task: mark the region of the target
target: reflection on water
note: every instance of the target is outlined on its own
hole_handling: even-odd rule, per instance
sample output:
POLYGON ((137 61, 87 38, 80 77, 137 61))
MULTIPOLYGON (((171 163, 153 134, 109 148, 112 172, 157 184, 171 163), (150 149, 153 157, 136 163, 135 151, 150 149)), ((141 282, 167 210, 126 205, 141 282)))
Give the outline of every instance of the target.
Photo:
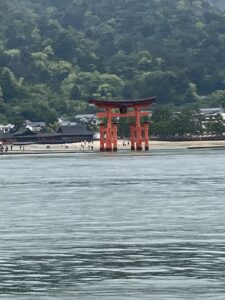
POLYGON ((194 151, 180 150, 164 152, 156 151, 149 155, 107 154, 87 154, 40 156, 20 156, 1 157, 0 192, 0 297, 22 299, 30 299, 40 297, 46 299, 130 299, 224 299, 225 289, 225 204, 224 200, 225 182, 225 151, 194 151))

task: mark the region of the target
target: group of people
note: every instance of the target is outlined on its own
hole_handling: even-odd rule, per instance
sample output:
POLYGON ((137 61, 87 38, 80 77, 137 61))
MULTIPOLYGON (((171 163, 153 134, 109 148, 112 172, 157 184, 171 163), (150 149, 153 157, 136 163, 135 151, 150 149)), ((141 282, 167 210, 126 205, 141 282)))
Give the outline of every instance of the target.
MULTIPOLYGON (((79 149, 77 146, 81 148, 80 149, 80 151, 90 150, 94 150, 94 145, 93 141, 84 141, 78 145, 74 147, 77 149, 79 149)), ((13 149, 15 145, 4 145, 0 144, 0 154, 7 153, 9 151, 13 151, 13 149)), ((25 147, 22 145, 18 145, 20 151, 25 151, 25 147)), ((66 148, 64 149, 69 149, 69 145, 67 144, 65 144, 63 145, 60 146, 66 148)), ((46 149, 50 150, 50 145, 46 145, 46 149)), ((54 147, 53 148, 54 150, 54 147)), ((17 150, 18 152, 18 149, 17 150)))
POLYGON ((81 144, 80 149, 80 150, 84 151, 87 146, 88 150, 93 150, 94 149, 93 142, 94 141, 90 142, 85 141, 81 144))
POLYGON ((125 146, 129 146, 130 142, 125 140, 124 140, 122 145, 125 146))
MULTIPOLYGON (((9 151, 13 151, 14 147, 14 145, 2 145, 1 143, 0 148, 0 154, 7 153, 9 151)), ((19 150, 21 151, 25 151, 25 147, 21 145, 19 145, 19 150)))
MULTIPOLYGON (((9 150, 9 146, 5 145, 7 146, 0 145, 0 152, 2 155, 5 151, 6 154, 9 150)), ((11 152, 13 149, 13 145, 11 145, 10 148, 11 152)))

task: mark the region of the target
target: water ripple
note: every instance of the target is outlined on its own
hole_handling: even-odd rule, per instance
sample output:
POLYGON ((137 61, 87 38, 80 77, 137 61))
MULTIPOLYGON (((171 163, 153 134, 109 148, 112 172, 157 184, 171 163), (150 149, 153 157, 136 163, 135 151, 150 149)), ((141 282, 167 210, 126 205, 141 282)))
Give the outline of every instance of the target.
POLYGON ((180 150, 146 156, 134 155, 83 155, 32 157, 13 157, 1 159, 0 186, 0 297, 19 300, 38 299, 132 300, 141 299, 163 300, 186 299, 223 300, 225 291, 225 222, 225 204, 224 200, 225 180, 224 166, 225 162, 224 152, 189 152, 180 150))

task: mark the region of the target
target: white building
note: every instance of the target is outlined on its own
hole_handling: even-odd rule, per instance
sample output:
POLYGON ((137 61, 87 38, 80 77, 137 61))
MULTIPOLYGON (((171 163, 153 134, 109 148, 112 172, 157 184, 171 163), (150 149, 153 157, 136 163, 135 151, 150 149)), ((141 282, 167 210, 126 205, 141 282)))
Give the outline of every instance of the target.
POLYGON ((215 119, 219 116, 222 116, 225 121, 225 114, 223 108, 203 108, 199 110, 201 116, 206 120, 211 120, 215 119))
POLYGON ((46 123, 44 122, 34 122, 27 120, 25 120, 25 124, 24 122, 25 128, 29 128, 31 131, 35 132, 39 132, 44 128, 46 127, 46 123))
POLYGON ((90 122, 94 124, 97 124, 98 120, 97 122, 97 116, 94 114, 79 114, 81 115, 77 115, 75 116, 75 120, 76 120, 82 123, 88 123, 90 122))
POLYGON ((11 129, 12 129, 16 126, 12 124, 8 124, 6 125, 0 124, 0 131, 4 133, 9 133, 11 129))
POLYGON ((67 119, 62 117, 63 118, 58 118, 58 122, 60 126, 76 126, 77 124, 77 122, 73 122, 67 119))

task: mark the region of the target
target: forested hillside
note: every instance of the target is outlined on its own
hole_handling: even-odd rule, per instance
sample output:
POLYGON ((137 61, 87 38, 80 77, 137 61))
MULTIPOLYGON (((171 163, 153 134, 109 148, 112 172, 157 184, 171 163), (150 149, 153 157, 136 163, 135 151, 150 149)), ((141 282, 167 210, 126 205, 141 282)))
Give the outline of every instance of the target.
POLYGON ((208 0, 211 4, 216 6, 218 8, 222 10, 225 10, 225 1, 223 0, 208 0))
POLYGON ((181 107, 189 103, 196 105, 225 105, 225 14, 209 4, 207 0, 108 0, 0 0, 0 122, 20 122, 24 119, 39 120, 52 122, 60 115, 73 115, 81 112, 88 111, 87 100, 92 97, 101 98, 139 98, 157 95, 159 104, 173 104, 181 107))

